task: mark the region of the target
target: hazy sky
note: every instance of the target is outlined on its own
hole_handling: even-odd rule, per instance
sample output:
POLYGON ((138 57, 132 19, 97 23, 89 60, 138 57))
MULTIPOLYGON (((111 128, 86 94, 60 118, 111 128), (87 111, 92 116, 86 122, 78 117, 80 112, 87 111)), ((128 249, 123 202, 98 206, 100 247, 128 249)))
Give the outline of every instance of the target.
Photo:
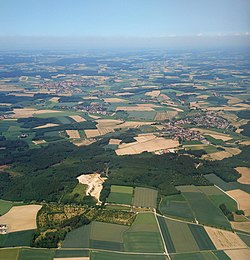
MULTIPOLYGON (((21 44, 27 41, 31 43, 38 44, 37 39, 41 39, 41 44, 46 44, 60 42, 62 44, 71 41, 75 43, 79 43, 80 39, 85 39, 85 42, 93 42, 93 39, 100 39, 99 44, 104 39, 107 44, 107 39, 114 40, 118 42, 125 38, 134 41, 136 37, 139 43, 141 39, 157 38, 161 41, 166 38, 176 38, 177 41, 186 37, 192 37, 199 40, 203 37, 215 37, 219 37, 226 42, 224 36, 237 38, 246 45, 246 38, 249 39, 250 25, 250 0, 0 0, 0 7, 1 11, 0 20, 0 45, 17 44, 17 39, 19 39, 21 44)), ((169 40, 174 43, 173 39, 169 40)))

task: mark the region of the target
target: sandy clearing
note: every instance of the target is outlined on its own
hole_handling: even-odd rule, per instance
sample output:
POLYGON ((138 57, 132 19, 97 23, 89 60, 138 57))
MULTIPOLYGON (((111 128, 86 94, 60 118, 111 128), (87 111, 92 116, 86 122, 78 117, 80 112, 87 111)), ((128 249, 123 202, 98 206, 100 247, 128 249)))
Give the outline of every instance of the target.
POLYGON ((122 155, 139 154, 146 151, 148 152, 152 152, 164 149, 168 149, 173 148, 179 146, 179 142, 171 139, 167 139, 160 137, 156 137, 156 138, 143 142, 137 142, 139 141, 134 142, 124 145, 120 148, 119 148, 115 151, 117 155, 122 155))
POLYGON ((47 123, 47 124, 36 127, 33 129, 40 129, 52 127, 59 126, 59 124, 49 123, 47 123))
POLYGON ((119 139, 110 139, 109 142, 110 145, 119 145, 121 142, 121 140, 119 139))
POLYGON ((154 90, 150 92, 146 92, 145 95, 145 96, 149 96, 155 98, 159 96, 161 92, 159 91, 161 90, 154 90))
POLYGON ((235 230, 244 231, 250 233, 250 221, 248 222, 230 222, 232 226, 235 230))
POLYGON ((58 103, 58 102, 60 98, 61 97, 52 97, 52 98, 48 100, 51 102, 58 103))
POLYGON ((246 244, 238 237, 238 235, 232 232, 218 229, 210 227, 204 226, 205 229, 210 238, 215 246, 217 250, 224 249, 243 248, 247 248, 246 244))
POLYGON ((238 171, 239 174, 241 174, 241 177, 237 180, 238 182, 244 184, 248 184, 249 186, 250 182, 250 168, 246 167, 236 167, 235 170, 238 171))
POLYGON ((69 137, 69 138, 74 139, 80 139, 80 135, 78 131, 79 130, 66 130, 66 132, 69 137))
POLYGON ((127 102, 129 101, 124 99, 118 98, 104 98, 104 101, 108 103, 117 103, 122 102, 120 103, 127 102))
POLYGON ((250 198, 250 194, 249 194, 246 192, 239 189, 234 189, 236 190, 232 190, 225 192, 227 193, 237 201, 239 206, 239 209, 244 211, 246 216, 249 216, 250 214, 250 202, 249 204, 250 198))
POLYGON ((227 141, 233 139, 229 136, 217 134, 212 134, 208 133, 207 135, 208 135, 216 139, 219 139, 225 141, 227 141))
POLYGON ((74 115, 69 117, 72 118, 74 121, 79 122, 85 122, 86 120, 82 117, 78 115, 74 115))
POLYGON ((151 107, 143 106, 133 106, 129 107, 121 106, 122 107, 118 107, 117 106, 116 111, 153 111, 155 110, 151 107))
POLYGON ((100 202, 99 199, 101 191, 103 186, 102 185, 107 178, 103 177, 102 176, 101 178, 99 173, 94 173, 90 174, 83 174, 77 177, 79 183, 88 185, 88 189, 86 191, 86 195, 90 195, 94 197, 100 202))
POLYGON ((225 250, 224 252, 229 256, 231 260, 246 260, 250 259, 250 249, 239 249, 235 250, 225 250))
POLYGON ((37 140, 35 141, 31 141, 36 145, 43 144, 47 142, 44 140, 37 140))
POLYGON ((42 205, 26 205, 24 206, 15 206, 10 209, 6 214, 0 217, 0 223, 3 224, 7 224, 8 226, 8 232, 14 232, 26 230, 35 229, 37 228, 36 222, 36 218, 37 212, 41 209, 42 205))

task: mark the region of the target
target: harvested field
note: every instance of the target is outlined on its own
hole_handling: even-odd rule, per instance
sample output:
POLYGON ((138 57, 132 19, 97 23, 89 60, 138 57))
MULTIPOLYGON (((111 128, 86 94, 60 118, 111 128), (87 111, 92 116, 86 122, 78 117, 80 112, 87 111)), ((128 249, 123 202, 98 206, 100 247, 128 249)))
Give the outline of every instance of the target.
POLYGON ((155 98, 159 96, 161 92, 159 91, 161 90, 154 90, 150 92, 146 92, 145 95, 148 96, 155 98))
POLYGON ((250 221, 246 222, 231 222, 232 226, 235 230, 243 231, 249 233, 250 233, 250 221))
POLYGON ((228 104, 230 105, 234 105, 242 102, 242 100, 236 97, 230 96, 224 96, 227 100, 228 98, 228 104))
POLYGON ((122 106, 124 107, 119 106, 121 107, 117 107, 116 110, 117 111, 153 111, 155 110, 151 107, 143 106, 132 106, 128 107, 122 106))
POLYGON ((70 119, 71 117, 74 121, 79 122, 85 122, 86 120, 82 117, 78 115, 73 115, 75 116, 70 116, 70 119))
POLYGON ((239 144, 244 145, 250 146, 248 145, 250 145, 250 141, 244 141, 239 144))
POLYGON ((127 96, 134 95, 134 93, 128 92, 120 92, 122 93, 118 93, 114 94, 117 96, 127 96))
POLYGON ((90 130, 84 130, 85 134, 87 138, 94 138, 100 136, 100 133, 98 129, 93 129, 95 130, 92 129, 90 130))
POLYGON ((127 144, 126 143, 126 147, 120 147, 116 150, 116 154, 119 155, 139 154, 146 151, 148 152, 152 152, 164 149, 176 148, 175 147, 179 146, 179 142, 171 139, 167 139, 160 137, 155 137, 155 138, 148 141, 142 142, 134 142, 127 144))
POLYGON ((100 119, 101 117, 100 116, 96 116, 94 115, 88 114, 88 116, 94 119, 100 119))
POLYGON ((239 189, 234 189, 236 190, 232 190, 225 192, 228 194, 232 197, 238 202, 239 208, 240 209, 244 211, 246 216, 249 216, 250 214, 250 202, 249 204, 250 198, 250 194, 249 194, 246 192, 239 189))
POLYGON ((47 124, 35 127, 34 129, 40 129, 52 127, 59 126, 59 124, 49 123, 47 123, 47 124))
POLYGON ((250 168, 246 167, 236 167, 235 170, 239 172, 238 173, 242 176, 237 180, 239 183, 246 184, 250 184, 250 168))
POLYGON ((3 224, 7 224, 8 226, 8 232, 14 232, 26 230, 35 229, 37 228, 36 222, 36 218, 37 212, 41 209, 42 205, 27 205, 25 206, 15 206, 10 209, 6 214, 0 217, 0 223, 3 224))
POLYGON ((119 98, 104 98, 104 101, 108 103, 118 103, 129 102, 127 100, 119 98))
POLYGON ((171 119, 176 116, 177 116, 178 112, 176 111, 165 111, 163 112, 157 112, 156 116, 155 116, 154 120, 159 121, 163 121, 167 119, 171 119))
POLYGON ((229 256, 231 260, 249 260, 250 254, 250 249, 239 249, 235 250, 225 250, 224 252, 229 256))
POLYGON ((109 133, 114 132, 114 129, 111 127, 98 127, 97 125, 100 136, 105 135, 109 133))
POLYGON ((24 118, 31 117, 35 115, 50 113, 58 113, 62 111, 52 110, 39 110, 32 108, 23 108, 21 109, 13 109, 14 115, 11 117, 16 118, 24 118))
POLYGON ((65 258, 54 258, 54 260, 90 260, 90 257, 73 257, 67 258, 69 257, 65 258))
POLYGON ((140 187, 136 187, 135 189, 133 201, 133 205, 139 207, 143 207, 156 208, 157 206, 157 201, 158 191, 152 189, 140 187))
POLYGON ((77 177, 79 183, 88 185, 88 189, 86 191, 86 195, 90 195, 94 197, 99 201, 100 193, 102 189, 102 185, 106 178, 100 177, 100 174, 98 173, 94 173, 90 174, 83 174, 77 177))
POLYGON ((221 106, 219 107, 207 107, 207 110, 210 111, 240 111, 248 109, 248 107, 238 107, 234 106, 236 107, 232 106, 231 107, 229 106, 221 106))
POLYGON ((70 139, 80 139, 81 138, 79 133, 78 130, 66 130, 66 132, 70 139))
POLYGON ((202 156, 202 159, 211 160, 223 160, 223 159, 231 157, 240 153, 241 151, 240 149, 236 148, 222 147, 226 150, 225 151, 221 151, 213 153, 207 154, 202 156))
POLYGON ((112 127, 120 124, 124 122, 125 121, 113 119, 99 119, 95 121, 99 124, 96 125, 99 127, 112 127))
POLYGON ((232 249, 243 248, 247 248, 246 244, 240 239, 238 235, 232 232, 223 230, 217 229, 210 227, 205 227, 205 229, 216 248, 216 249, 220 250, 221 249, 232 249))
POLYGON ((46 143, 46 141, 44 140, 37 140, 35 141, 31 141, 36 145, 38 145, 46 143))
POLYGON ((81 141, 74 140, 73 143, 74 145, 79 146, 86 146, 90 145, 95 142, 97 141, 93 140, 90 140, 86 139, 84 140, 79 140, 81 141))
POLYGON ((110 145, 119 145, 121 142, 121 140, 117 139, 110 139, 109 142, 110 145))

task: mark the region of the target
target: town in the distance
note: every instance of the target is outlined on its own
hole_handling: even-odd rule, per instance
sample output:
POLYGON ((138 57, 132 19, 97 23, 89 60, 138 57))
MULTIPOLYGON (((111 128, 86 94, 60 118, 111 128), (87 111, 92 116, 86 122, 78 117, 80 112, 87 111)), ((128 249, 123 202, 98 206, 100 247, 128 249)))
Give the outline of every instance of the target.
POLYGON ((0 260, 53 260, 71 259, 80 260, 131 260, 246 259, 250 259, 250 148, 250 50, 210 50, 180 51, 144 49, 143 50, 61 51, 0 51, 0 260))

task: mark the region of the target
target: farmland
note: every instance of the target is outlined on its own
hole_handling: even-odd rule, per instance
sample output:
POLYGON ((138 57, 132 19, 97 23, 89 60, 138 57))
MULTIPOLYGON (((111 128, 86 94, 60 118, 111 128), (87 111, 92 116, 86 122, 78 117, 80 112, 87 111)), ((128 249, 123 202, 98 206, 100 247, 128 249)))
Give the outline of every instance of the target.
POLYGON ((249 183, 249 86, 248 53, 237 51, 227 51, 167 52, 163 50, 143 50, 131 52, 107 51, 93 53, 40 52, 0 53, 0 223, 3 227, 0 236, 0 259, 26 260, 31 259, 141 259, 210 259, 247 258, 250 232, 249 183))

